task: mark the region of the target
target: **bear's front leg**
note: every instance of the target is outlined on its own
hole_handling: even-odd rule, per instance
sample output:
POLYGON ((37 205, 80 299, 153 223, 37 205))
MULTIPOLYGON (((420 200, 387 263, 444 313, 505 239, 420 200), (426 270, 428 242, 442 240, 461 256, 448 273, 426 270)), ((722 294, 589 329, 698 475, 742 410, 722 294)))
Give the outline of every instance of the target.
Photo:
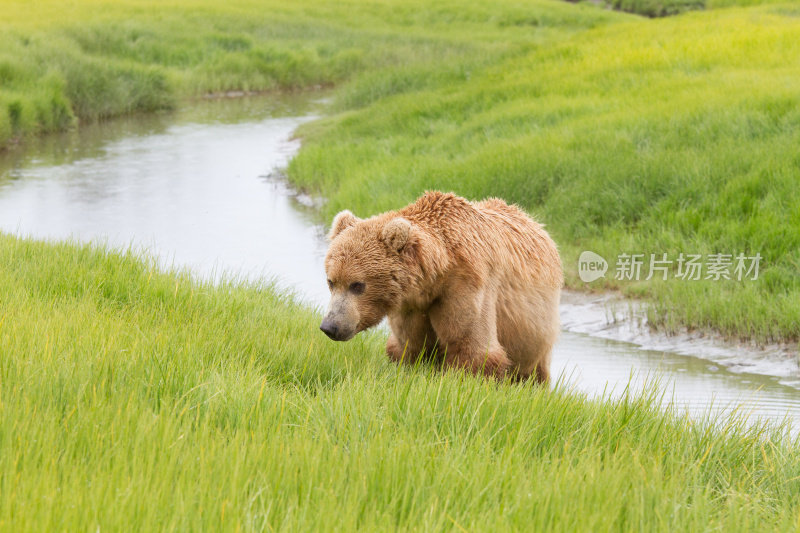
POLYGON ((386 348, 387 354, 393 361, 413 364, 422 359, 429 359, 435 356, 438 339, 427 315, 419 312, 408 312, 395 315, 389 317, 389 323, 392 333, 388 339, 386 348))
POLYGON ((497 338, 495 303, 493 295, 487 291, 453 291, 454 296, 440 301, 430 312, 431 322, 440 343, 439 350, 444 352, 444 362, 449 366, 466 369, 475 374, 481 374, 503 380, 511 369, 512 363, 497 338))

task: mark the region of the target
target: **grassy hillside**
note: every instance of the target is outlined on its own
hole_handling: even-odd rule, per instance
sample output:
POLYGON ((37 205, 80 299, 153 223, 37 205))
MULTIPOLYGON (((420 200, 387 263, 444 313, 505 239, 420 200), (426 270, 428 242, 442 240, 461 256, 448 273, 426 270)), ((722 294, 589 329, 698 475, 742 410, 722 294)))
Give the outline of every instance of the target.
POLYGON ((443 80, 460 81, 472 69, 529 46, 551 32, 536 30, 540 22, 561 34, 616 18, 598 10, 539 0, 534 3, 539 9, 515 2, 452 3, 433 6, 421 1, 364 4, 311 0, 299 3, 258 0, 220 2, 213 0, 178 0, 170 3, 147 0, 84 0, 67 5, 53 0, 37 2, 0 1, 0 146, 19 136, 67 127, 75 123, 137 111, 150 111, 174 106, 181 98, 231 90, 255 91, 326 86, 349 79, 356 73, 400 66, 405 69, 405 88, 419 87, 443 80))
POLYGON ((160 530, 471 530, 662 530, 785 531, 797 525, 800 455, 776 434, 719 420, 723 430, 658 412, 647 399, 597 402, 574 394, 393 366, 383 356, 380 336, 362 336, 347 344, 329 343, 317 329, 318 317, 267 287, 230 283, 214 286, 197 283, 178 273, 162 273, 134 256, 67 244, 44 244, 0 235, 0 470, 0 531, 160 530))

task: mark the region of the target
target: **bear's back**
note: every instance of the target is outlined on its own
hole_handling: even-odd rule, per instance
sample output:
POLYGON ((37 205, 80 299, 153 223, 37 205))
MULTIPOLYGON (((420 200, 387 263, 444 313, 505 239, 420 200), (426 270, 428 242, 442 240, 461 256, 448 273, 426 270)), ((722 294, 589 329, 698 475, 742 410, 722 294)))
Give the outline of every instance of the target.
POLYGON ((526 278, 530 276, 547 285, 560 287, 563 282, 563 277, 559 255, 555 244, 543 227, 515 205, 511 205, 496 197, 477 202, 471 202, 454 194, 432 191, 426 193, 415 202, 398 213, 415 223, 420 224, 439 237, 457 263, 467 263, 481 270, 485 268, 505 270, 509 276, 526 278))

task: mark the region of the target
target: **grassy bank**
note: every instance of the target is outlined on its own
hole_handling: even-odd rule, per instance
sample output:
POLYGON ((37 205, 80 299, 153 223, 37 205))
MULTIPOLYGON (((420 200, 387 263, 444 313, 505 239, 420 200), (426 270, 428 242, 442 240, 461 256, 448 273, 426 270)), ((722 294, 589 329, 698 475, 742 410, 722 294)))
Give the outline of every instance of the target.
POLYGON ((721 430, 660 413, 646 400, 595 402, 564 391, 492 383, 459 375, 396 367, 385 360, 380 336, 363 336, 347 344, 329 343, 317 329, 318 317, 266 287, 230 283, 210 287, 179 274, 161 273, 136 257, 66 244, 49 245, 0 235, 0 480, 0 530, 301 530, 506 530, 789 530, 797 525, 800 464, 795 447, 759 429, 746 430, 734 423, 721 430))

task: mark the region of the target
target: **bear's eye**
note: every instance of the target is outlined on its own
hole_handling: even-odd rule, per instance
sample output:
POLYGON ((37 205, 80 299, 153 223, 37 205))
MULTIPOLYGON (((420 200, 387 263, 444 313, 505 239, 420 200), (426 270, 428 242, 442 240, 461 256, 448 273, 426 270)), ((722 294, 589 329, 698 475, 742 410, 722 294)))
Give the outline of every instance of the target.
POLYGON ((361 282, 354 282, 350 284, 349 289, 354 294, 358 295, 363 293, 365 289, 365 283, 361 282))
POLYGON ((330 290, 332 290, 334 285, 332 281, 333 280, 327 279, 327 283, 330 290))

